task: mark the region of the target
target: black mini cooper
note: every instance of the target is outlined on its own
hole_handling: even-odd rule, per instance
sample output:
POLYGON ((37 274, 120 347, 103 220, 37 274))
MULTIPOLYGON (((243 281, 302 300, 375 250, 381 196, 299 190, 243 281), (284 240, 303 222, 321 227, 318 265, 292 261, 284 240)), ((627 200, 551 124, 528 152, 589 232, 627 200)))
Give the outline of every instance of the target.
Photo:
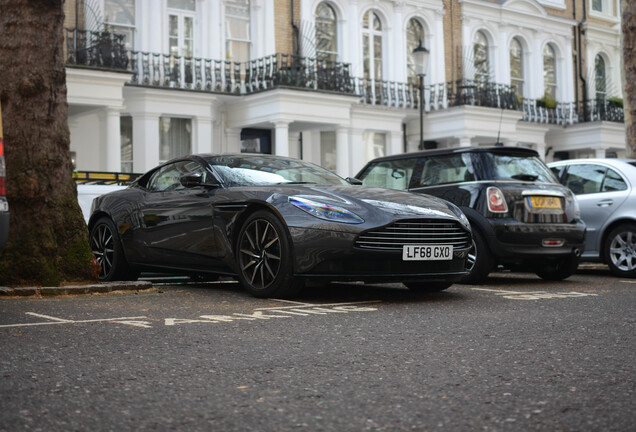
POLYGON ((364 185, 403 190, 440 197, 459 206, 469 219, 473 233, 473 247, 469 253, 467 264, 470 272, 461 282, 467 283, 481 283, 498 264, 515 271, 531 271, 546 280, 562 280, 574 273, 578 267, 579 257, 584 247, 585 226, 573 193, 559 183, 534 150, 528 148, 495 146, 445 149, 434 150, 383 157, 372 160, 357 175, 364 185))

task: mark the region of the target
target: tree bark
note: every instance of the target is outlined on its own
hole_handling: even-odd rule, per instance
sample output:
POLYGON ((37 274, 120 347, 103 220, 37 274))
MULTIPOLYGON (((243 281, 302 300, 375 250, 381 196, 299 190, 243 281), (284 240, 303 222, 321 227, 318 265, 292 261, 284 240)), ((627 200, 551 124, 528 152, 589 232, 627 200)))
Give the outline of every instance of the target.
POLYGON ((95 280, 92 254, 88 245, 87 229, 77 199, 77 189, 72 177, 72 164, 70 154, 70 135, 68 127, 63 42, 64 0, 0 0, 0 100, 2 108, 7 179, 7 197, 10 208, 10 228, 7 248, 0 253, 0 285, 26 285, 56 286, 66 281, 95 280))
POLYGON ((622 44, 623 54, 624 78, 625 82, 624 89, 624 103, 626 134, 626 145, 628 155, 632 157, 636 156, 636 126, 633 121, 636 117, 636 15, 636 2, 632 1, 622 1, 622 29, 623 39, 622 44))

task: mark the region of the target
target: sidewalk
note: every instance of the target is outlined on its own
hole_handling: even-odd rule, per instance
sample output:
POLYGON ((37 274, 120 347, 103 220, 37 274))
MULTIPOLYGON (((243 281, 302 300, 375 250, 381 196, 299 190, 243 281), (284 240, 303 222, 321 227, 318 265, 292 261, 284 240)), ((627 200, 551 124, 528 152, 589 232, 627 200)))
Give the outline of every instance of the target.
POLYGON ((138 292, 151 290, 154 288, 152 282, 148 281, 132 281, 130 282, 119 282, 99 283, 84 285, 71 285, 59 287, 23 287, 13 288, 0 286, 0 298, 7 297, 45 297, 67 295, 94 294, 100 293, 101 294, 122 291, 134 291, 138 292))

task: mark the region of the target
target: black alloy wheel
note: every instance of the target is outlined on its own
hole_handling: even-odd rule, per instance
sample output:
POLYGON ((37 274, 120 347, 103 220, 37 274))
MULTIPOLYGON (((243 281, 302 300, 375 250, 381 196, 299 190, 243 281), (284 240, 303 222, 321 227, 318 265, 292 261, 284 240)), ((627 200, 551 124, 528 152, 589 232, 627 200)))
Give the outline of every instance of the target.
POLYGON ((136 280, 139 274, 131 270, 126 261, 118 234, 114 224, 110 219, 104 217, 98 220, 92 227, 89 238, 90 245, 92 252, 101 268, 99 276, 99 281, 136 280))
POLYGON ((301 282, 294 278, 292 274, 292 256, 290 243, 284 226, 277 217, 267 211, 262 210, 254 213, 245 221, 239 233, 236 251, 240 282, 248 292, 257 297, 270 297, 274 296, 285 297, 292 295, 301 287, 301 282))
POLYGON ((463 277, 459 283, 470 284, 479 284, 485 281, 495 265, 495 261, 489 250, 485 240, 479 231, 473 226, 472 229, 472 245, 468 252, 466 263, 466 268, 469 272, 469 274, 463 277))

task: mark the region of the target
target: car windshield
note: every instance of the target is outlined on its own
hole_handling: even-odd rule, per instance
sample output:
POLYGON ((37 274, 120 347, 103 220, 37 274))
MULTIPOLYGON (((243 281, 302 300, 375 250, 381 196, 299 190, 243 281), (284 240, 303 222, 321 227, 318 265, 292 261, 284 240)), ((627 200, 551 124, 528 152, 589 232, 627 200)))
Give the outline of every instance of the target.
POLYGON ((209 158, 208 161, 221 178, 224 184, 229 187, 242 186, 296 184, 345 185, 349 183, 334 173, 314 164, 298 160, 280 159, 255 155, 244 156, 220 156, 209 158))
POLYGON ((556 179, 548 167, 537 157, 531 156, 511 155, 491 153, 482 153, 480 159, 484 165, 481 171, 487 177, 482 180, 514 180, 551 183, 557 183, 556 179))

